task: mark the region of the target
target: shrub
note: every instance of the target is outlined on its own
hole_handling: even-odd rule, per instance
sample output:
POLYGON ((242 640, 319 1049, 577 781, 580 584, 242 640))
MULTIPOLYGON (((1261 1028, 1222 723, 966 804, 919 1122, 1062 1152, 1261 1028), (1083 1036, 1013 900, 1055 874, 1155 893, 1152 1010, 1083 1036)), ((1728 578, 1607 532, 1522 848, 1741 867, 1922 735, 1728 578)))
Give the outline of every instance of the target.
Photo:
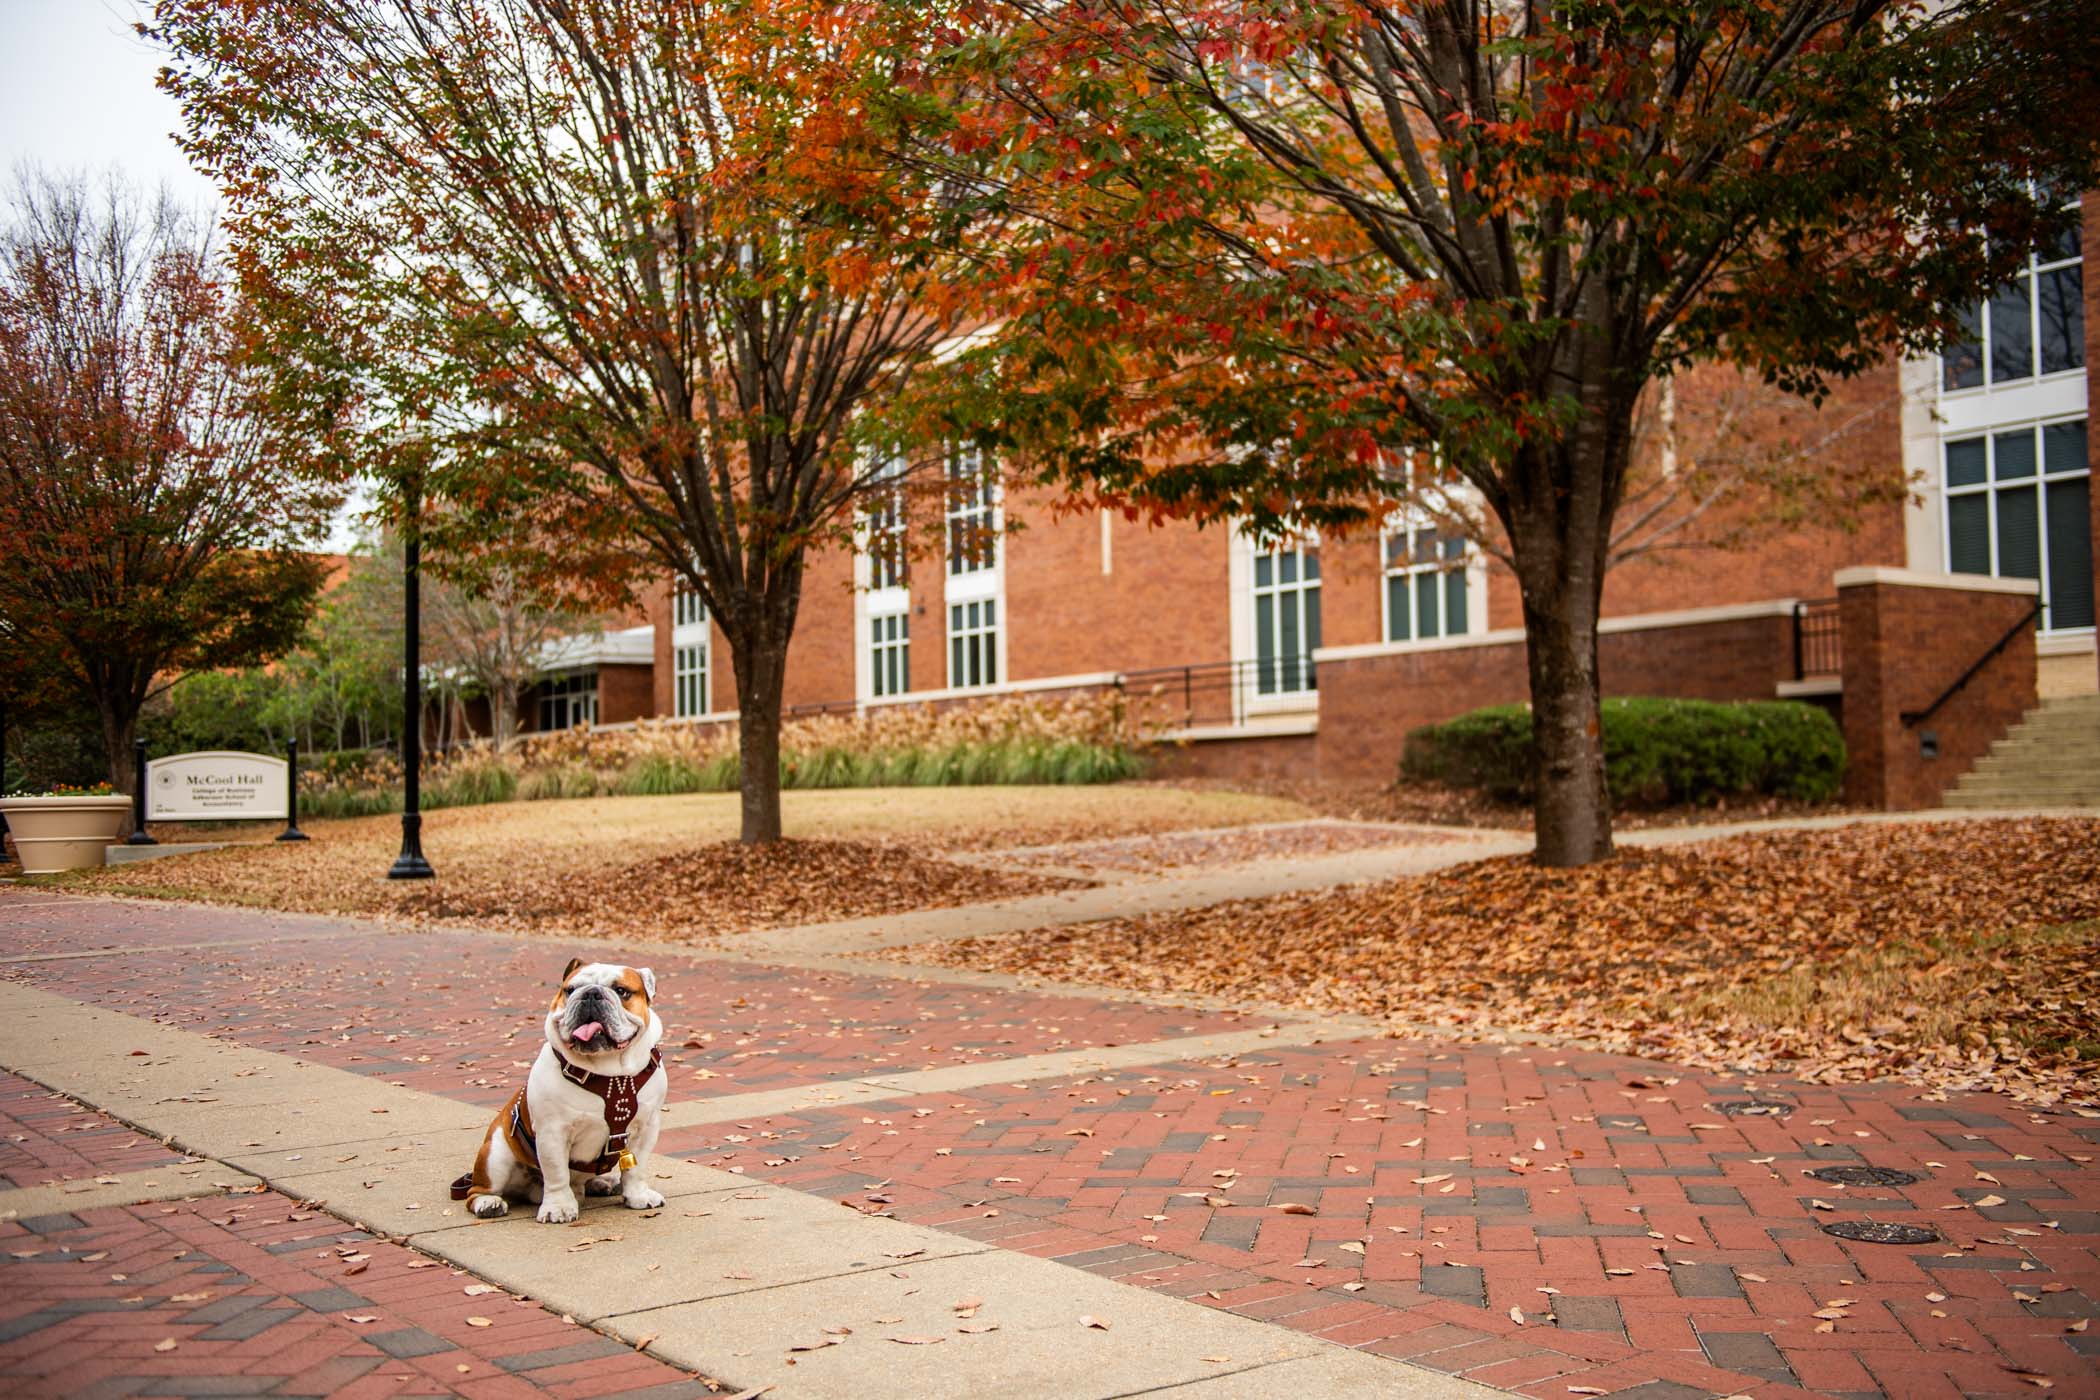
POLYGON ((529 771, 520 778, 517 793, 519 800, 541 800, 579 798, 597 795, 601 785, 599 776, 594 770, 579 764, 570 764, 562 767, 529 771))
MULTIPOLYGON (((1810 801, 1830 800, 1839 792, 1845 764, 1843 739, 1829 714, 1814 705, 1789 701, 1714 702, 1659 698, 1613 698, 1602 703, 1607 788, 1615 805, 1709 804, 1728 797, 1759 795, 1810 801)), ((1409 733, 1403 749, 1402 777, 1481 789, 1501 801, 1529 800, 1533 794, 1532 716, 1528 705, 1486 707, 1409 733)))
POLYGON ((512 800, 517 795, 518 779, 515 770, 500 761, 487 759, 448 766, 424 782, 421 803, 426 808, 481 805, 512 800))
POLYGON ((623 795, 666 795, 704 791, 705 774, 702 768, 690 759, 674 754, 650 754, 637 758, 624 769, 613 783, 611 791, 623 795))

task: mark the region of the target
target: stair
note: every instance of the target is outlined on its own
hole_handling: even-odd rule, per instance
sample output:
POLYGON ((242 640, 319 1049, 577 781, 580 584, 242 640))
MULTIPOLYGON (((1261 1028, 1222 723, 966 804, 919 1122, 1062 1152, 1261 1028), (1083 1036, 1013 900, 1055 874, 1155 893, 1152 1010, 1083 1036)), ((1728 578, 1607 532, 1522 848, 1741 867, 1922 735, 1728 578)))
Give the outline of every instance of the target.
POLYGON ((2100 807, 2100 693, 2044 700, 2008 731, 1944 797, 1949 808, 2100 807))

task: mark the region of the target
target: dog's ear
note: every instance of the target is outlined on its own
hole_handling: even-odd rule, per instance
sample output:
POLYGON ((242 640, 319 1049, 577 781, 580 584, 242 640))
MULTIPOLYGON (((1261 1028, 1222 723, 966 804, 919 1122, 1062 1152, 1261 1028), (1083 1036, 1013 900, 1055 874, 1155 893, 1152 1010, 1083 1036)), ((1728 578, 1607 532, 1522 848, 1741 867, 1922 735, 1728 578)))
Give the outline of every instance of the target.
POLYGON ((559 980, 565 984, 578 968, 584 965, 584 960, 579 957, 572 957, 563 971, 559 980))
POLYGON ((636 969, 643 981, 645 995, 653 1001, 656 995, 656 978, 652 968, 643 967, 636 969))

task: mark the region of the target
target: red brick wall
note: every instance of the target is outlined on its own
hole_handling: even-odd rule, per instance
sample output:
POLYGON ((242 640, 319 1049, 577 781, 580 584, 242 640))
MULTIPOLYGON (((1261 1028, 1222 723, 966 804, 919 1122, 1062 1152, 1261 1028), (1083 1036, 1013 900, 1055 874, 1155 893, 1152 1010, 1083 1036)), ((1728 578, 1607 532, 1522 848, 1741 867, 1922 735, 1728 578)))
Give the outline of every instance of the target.
POLYGON ((1902 712, 1924 709, 2032 607, 2034 594, 1964 588, 1908 586, 1890 582, 1843 583, 1839 589, 1843 650, 1843 727, 1848 750, 1845 796, 1848 802, 1896 811, 1930 807, 2036 702, 2035 632, 2028 627, 1933 717, 1915 726, 1902 723, 1902 712), (1938 737, 1939 757, 1922 757, 1920 740, 1928 730, 1938 737))
MULTIPOLYGON (((1403 652, 1322 663, 1319 674, 1320 725, 1316 748, 1317 775, 1325 780, 1386 781, 1394 778, 1406 733, 1481 706, 1526 701, 1529 695, 1523 642, 1514 639, 1500 643, 1403 652)), ((1655 695, 1718 700, 1774 698, 1778 682, 1792 678, 1791 619, 1783 614, 1608 633, 1599 640, 1599 664, 1604 692, 1613 696, 1655 695)))
MULTIPOLYGON (((1181 522, 1160 527, 1111 515, 1107 573, 1103 570, 1100 513, 1059 514, 1042 493, 1013 493, 1007 514, 1019 527, 1004 538, 1008 678, 1020 680, 1093 672, 1135 670, 1229 659, 1228 532, 1218 525, 1202 529, 1181 522)), ((944 684, 944 668, 936 651, 923 671, 914 656, 914 685, 930 688, 944 684)), ((945 615, 929 631, 936 646, 944 645, 945 615)))
POLYGON ((654 685, 655 669, 653 665, 601 664, 598 668, 599 722, 606 724, 628 722, 654 714, 654 685))
POLYGON ((1313 736, 1277 736, 1156 745, 1148 756, 1148 776, 1163 778, 1195 777, 1233 781, 1267 778, 1302 779, 1312 775, 1308 766, 1315 758, 1313 736))

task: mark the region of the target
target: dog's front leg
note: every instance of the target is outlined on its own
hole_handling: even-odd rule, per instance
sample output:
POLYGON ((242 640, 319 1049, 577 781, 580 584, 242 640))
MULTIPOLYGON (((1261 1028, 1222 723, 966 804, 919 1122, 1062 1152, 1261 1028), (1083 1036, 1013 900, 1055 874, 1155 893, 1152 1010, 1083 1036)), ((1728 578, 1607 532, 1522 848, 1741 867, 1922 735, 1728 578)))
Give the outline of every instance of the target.
POLYGON ((537 1148, 543 1188, 542 1200, 536 1219, 542 1223, 567 1223, 578 1218, 579 1207, 571 1181, 569 1161, 569 1135, 565 1127, 550 1125, 537 1133, 537 1148))
POLYGON ((644 1210, 661 1208, 665 1203, 664 1197, 647 1183, 645 1168, 658 1136, 662 1117, 660 1108, 653 1112, 645 1112, 630 1137, 630 1148, 636 1164, 621 1173, 621 1192, 624 1204, 628 1209, 644 1210))

